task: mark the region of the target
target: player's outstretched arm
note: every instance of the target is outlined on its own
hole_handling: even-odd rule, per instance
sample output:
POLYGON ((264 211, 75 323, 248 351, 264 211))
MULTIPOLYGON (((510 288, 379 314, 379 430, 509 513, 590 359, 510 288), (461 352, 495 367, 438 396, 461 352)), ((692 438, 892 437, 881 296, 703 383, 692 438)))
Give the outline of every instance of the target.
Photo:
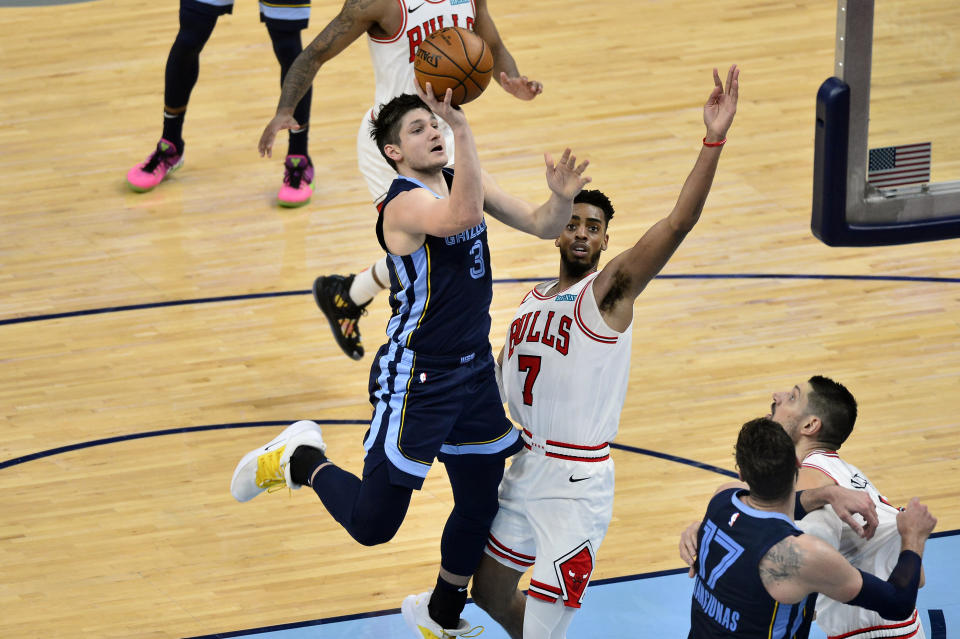
POLYGON ((322 65, 337 55, 374 25, 380 22, 387 13, 388 7, 396 7, 395 0, 346 0, 337 16, 331 21, 297 57, 285 76, 276 114, 263 131, 258 147, 261 156, 272 156, 272 147, 278 132, 284 129, 296 128, 300 125, 293 117, 294 109, 311 86, 314 78, 322 65))
POLYGON ((862 579, 857 569, 852 566, 833 548, 821 540, 811 535, 804 534, 785 538, 770 548, 760 563, 758 568, 761 579, 768 593, 779 602, 791 604, 800 602, 812 592, 821 592, 832 599, 845 602, 854 598, 862 586, 862 579))
POLYGON ((901 552, 896 566, 888 579, 883 581, 850 565, 836 550, 818 538, 808 534, 786 538, 771 548, 760 563, 759 574, 769 594, 782 603, 797 603, 810 593, 817 592, 837 601, 870 609, 891 620, 905 619, 911 615, 915 607, 921 572, 921 557, 925 541, 937 522, 923 504, 914 499, 897 520, 901 535, 901 552))
POLYGON ((731 65, 724 85, 716 69, 713 70, 714 86, 704 107, 703 117, 706 128, 705 143, 701 150, 694 167, 684 183, 675 206, 669 215, 658 222, 645 233, 635 246, 610 261, 593 283, 594 293, 607 322, 614 329, 623 330, 631 323, 633 301, 663 267, 698 221, 715 175, 724 140, 736 112, 739 84, 739 70, 736 65, 731 65))
MULTIPOLYGON (((556 163, 549 153, 544 154, 547 184, 552 193, 545 203, 538 206, 509 194, 502 190, 489 174, 483 173, 484 187, 484 210, 500 221, 512 227, 544 239, 557 238, 572 216, 574 198, 591 179, 584 173, 589 164, 589 159, 578 163, 575 155, 568 147, 556 163)), ((460 159, 458 146, 457 164, 459 168, 460 159)))
POLYGON ((541 83, 520 74, 514 59, 503 42, 488 9, 486 0, 476 0, 476 11, 475 32, 482 37, 490 47, 494 62, 493 76, 505 91, 522 100, 531 100, 544 91, 541 83))

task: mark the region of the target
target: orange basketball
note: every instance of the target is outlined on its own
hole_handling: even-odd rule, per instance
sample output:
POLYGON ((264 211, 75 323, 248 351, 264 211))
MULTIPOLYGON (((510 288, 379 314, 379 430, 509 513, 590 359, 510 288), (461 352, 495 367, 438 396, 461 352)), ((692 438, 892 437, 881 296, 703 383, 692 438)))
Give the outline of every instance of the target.
POLYGON ((419 46, 414 64, 415 75, 421 88, 426 91, 426 82, 430 82, 437 98, 442 100, 448 87, 453 90, 452 105, 461 105, 476 99, 484 90, 489 83, 493 69, 493 60, 491 51, 483 39, 471 31, 458 27, 448 27, 431 33, 419 46))

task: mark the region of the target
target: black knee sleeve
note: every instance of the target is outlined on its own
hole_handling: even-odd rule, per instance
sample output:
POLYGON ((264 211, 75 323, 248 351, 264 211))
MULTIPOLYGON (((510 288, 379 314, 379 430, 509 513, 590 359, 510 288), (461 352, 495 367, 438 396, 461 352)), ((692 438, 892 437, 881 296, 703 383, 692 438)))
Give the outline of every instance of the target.
MULTIPOLYGON (((267 23, 267 28, 272 44, 275 55, 281 68, 281 86, 287 72, 302 50, 301 31, 280 28, 275 25, 267 23)), ((297 105, 293 117, 302 125, 309 122, 310 109, 312 96, 312 87, 307 92, 297 105)))
POLYGON ((472 575, 478 566, 486 544, 490 526, 499 508, 498 487, 503 474, 504 462, 501 458, 485 459, 481 457, 473 461, 447 462, 446 466, 453 491, 455 504, 445 526, 441 541, 441 566, 455 575, 472 575))
POLYGON ((268 24, 267 28, 272 44, 275 55, 281 67, 282 76, 281 81, 292 64, 302 50, 301 32, 297 30, 284 29, 268 24))
POLYGON ((181 7, 180 12, 180 28, 168 56, 165 74, 165 104, 172 107, 181 107, 186 105, 199 73, 199 55, 209 38, 216 24, 217 16, 209 15, 187 8, 181 7))

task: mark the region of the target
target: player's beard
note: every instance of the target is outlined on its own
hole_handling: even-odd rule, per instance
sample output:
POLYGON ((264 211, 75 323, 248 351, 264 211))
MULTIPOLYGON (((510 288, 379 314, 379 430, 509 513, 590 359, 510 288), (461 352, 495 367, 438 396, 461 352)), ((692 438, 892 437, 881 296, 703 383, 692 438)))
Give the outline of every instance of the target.
POLYGON ((600 257, 600 250, 584 259, 571 259, 566 251, 561 251, 561 265, 564 271, 570 278, 578 280, 597 268, 600 257))

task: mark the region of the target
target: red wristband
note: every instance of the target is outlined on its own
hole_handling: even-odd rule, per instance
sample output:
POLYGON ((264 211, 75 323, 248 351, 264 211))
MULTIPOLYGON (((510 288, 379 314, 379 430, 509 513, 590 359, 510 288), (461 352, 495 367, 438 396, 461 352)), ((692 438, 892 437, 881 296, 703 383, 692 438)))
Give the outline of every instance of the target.
POLYGON ((705 136, 703 139, 703 145, 709 147, 718 147, 722 146, 727 142, 726 138, 718 142, 707 142, 705 136))

